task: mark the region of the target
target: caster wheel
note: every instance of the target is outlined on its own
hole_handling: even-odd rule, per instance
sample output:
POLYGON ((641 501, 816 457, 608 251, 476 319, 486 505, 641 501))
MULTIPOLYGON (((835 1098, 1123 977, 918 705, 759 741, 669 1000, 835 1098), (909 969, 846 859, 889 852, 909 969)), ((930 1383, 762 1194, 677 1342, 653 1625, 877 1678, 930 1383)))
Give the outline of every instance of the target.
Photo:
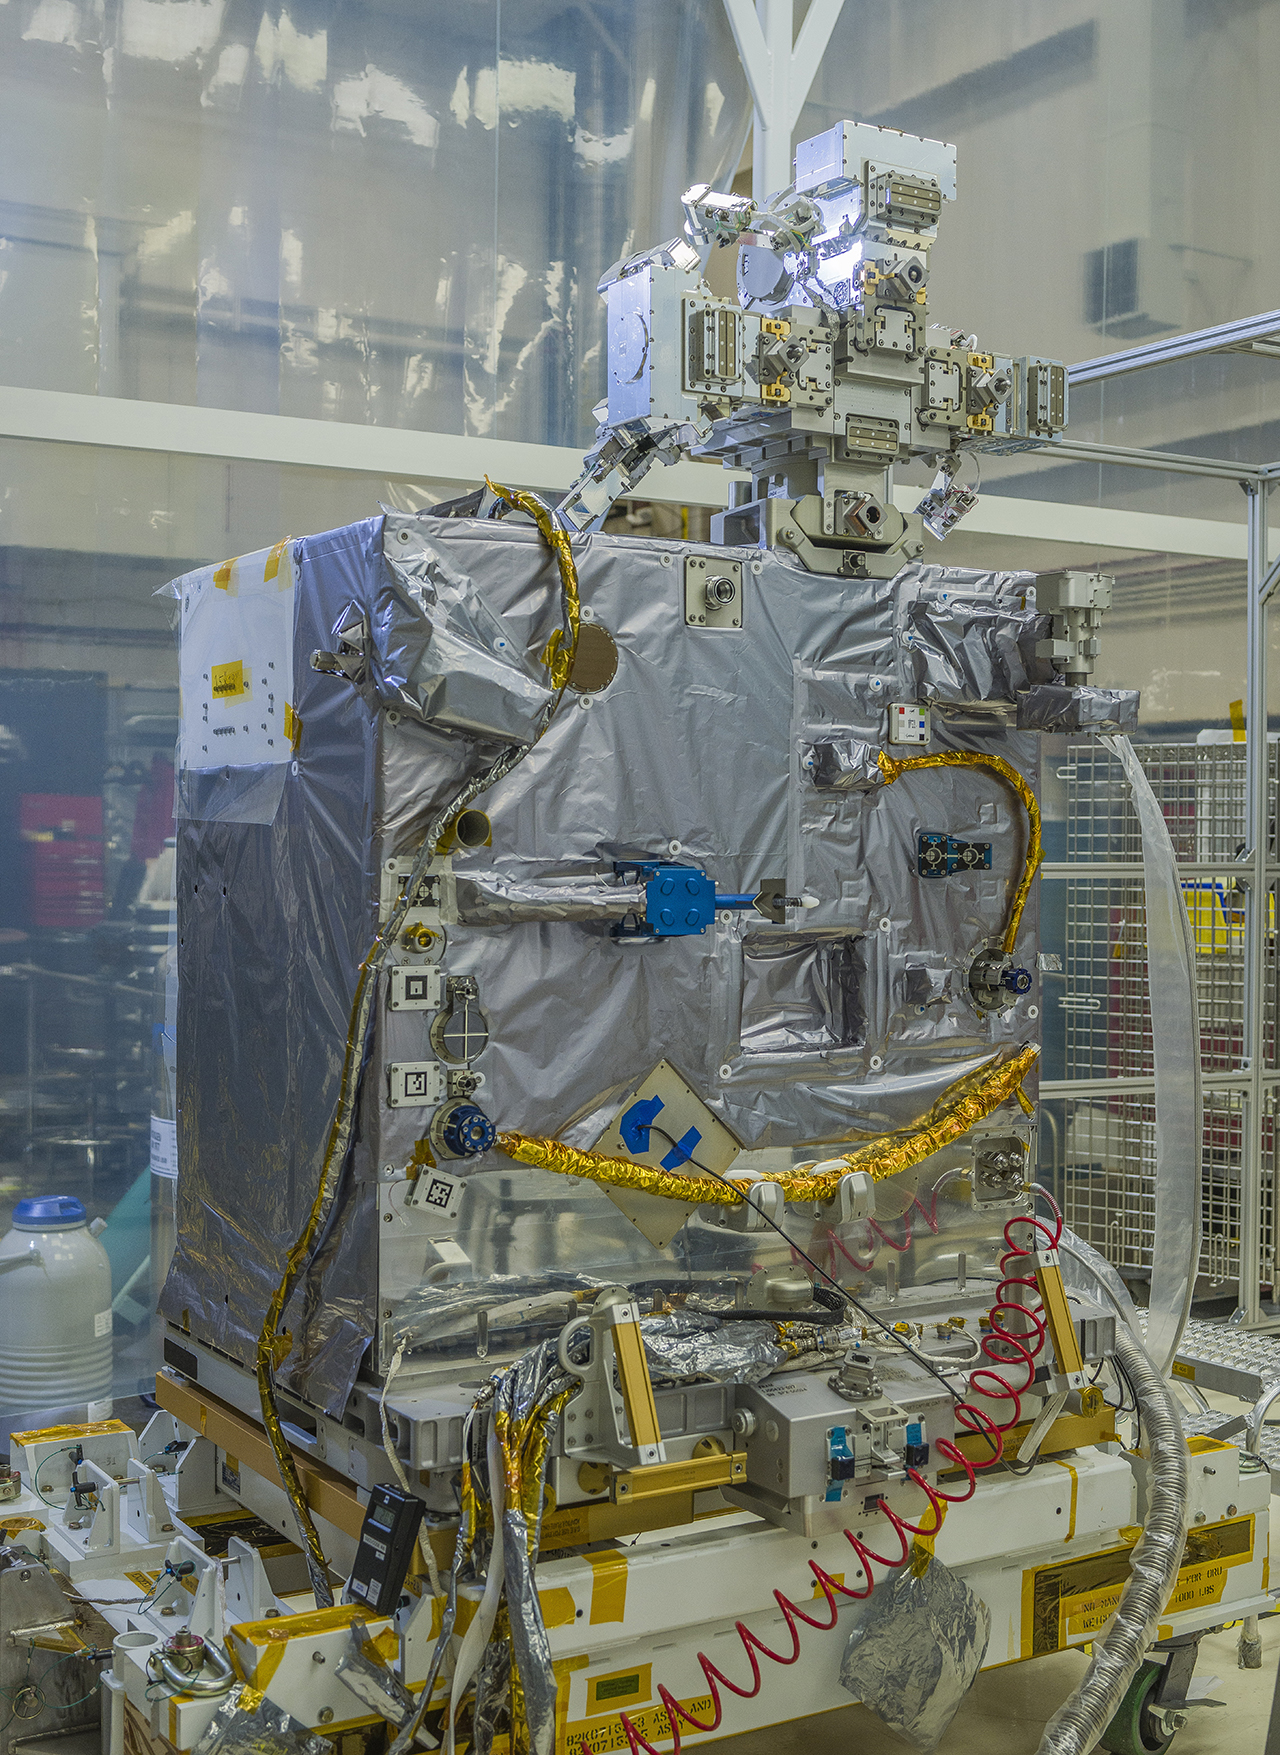
POLYGON ((1115 1755, 1159 1755, 1170 1747, 1176 1733, 1174 1729, 1165 1730, 1151 1707, 1151 1698, 1163 1672, 1163 1665, 1146 1661, 1138 1670, 1117 1711, 1100 1740, 1099 1747, 1115 1755))

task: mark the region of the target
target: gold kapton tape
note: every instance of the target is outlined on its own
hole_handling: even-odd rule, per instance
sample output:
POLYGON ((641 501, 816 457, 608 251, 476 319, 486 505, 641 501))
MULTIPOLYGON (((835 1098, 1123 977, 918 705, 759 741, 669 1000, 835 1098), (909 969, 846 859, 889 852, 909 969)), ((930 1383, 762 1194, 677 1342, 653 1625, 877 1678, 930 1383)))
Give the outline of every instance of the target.
MULTIPOLYGON (((929 1113, 907 1128, 861 1146, 840 1158, 841 1169, 814 1174, 804 1165, 789 1172, 765 1172, 759 1179, 783 1183, 789 1200, 832 1200, 842 1175, 859 1169, 882 1181, 916 1165, 968 1131, 1016 1093, 1038 1057, 1039 1046, 1031 1042, 1003 1063, 990 1062, 949 1085, 929 1113)), ((557 1140, 504 1131, 496 1142, 514 1160, 563 1174, 585 1177, 612 1186, 634 1189, 689 1203, 732 1205, 744 1198, 725 1181, 703 1177, 686 1177, 656 1167, 577 1148, 557 1140)))
POLYGON ((1029 832, 1023 873, 1013 899, 1002 945, 1004 953, 1011 954, 1015 947, 1018 929, 1033 877, 1042 860, 1041 820, 1038 802, 1028 782, 1013 766, 997 755, 977 752, 953 751, 920 756, 897 758, 882 750, 877 759, 886 784, 892 784, 904 773, 917 770, 952 766, 983 767, 997 774, 1015 793, 1025 809, 1029 832))

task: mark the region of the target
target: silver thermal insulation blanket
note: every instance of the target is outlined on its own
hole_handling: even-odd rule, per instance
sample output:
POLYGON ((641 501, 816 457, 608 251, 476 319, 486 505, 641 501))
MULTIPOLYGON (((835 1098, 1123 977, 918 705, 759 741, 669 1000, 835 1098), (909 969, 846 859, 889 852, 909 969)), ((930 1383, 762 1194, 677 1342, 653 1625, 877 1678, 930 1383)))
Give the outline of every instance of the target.
MULTIPOLYGON (((968 995, 968 965, 999 944, 1027 851, 1027 818, 1010 789, 983 768, 941 767, 862 788, 897 701, 932 705, 932 751, 994 752, 1036 783, 1038 735, 1016 727, 1020 697, 1055 680, 1035 649, 1049 631, 1028 577, 910 567, 890 582, 815 577, 781 554, 598 535, 574 541, 584 618, 617 644, 616 675, 594 694, 569 690, 545 737, 478 803, 492 823, 485 845, 452 849, 456 904, 443 961, 448 977, 474 976, 488 1033, 476 1100, 498 1128, 592 1146, 659 1060, 669 1061, 745 1149, 804 1157, 915 1122, 958 1076, 1038 1036, 1039 985, 1006 1011, 980 1012, 968 995), (725 893, 785 881, 786 922, 722 910, 705 932, 644 942, 612 936, 615 919, 640 901, 634 883, 611 905, 616 863, 640 858, 697 866, 725 893), (684 560, 691 552, 742 563, 743 627, 687 626, 684 560), (929 832, 989 850, 979 868, 922 877, 919 837, 929 832), (815 774, 812 750, 823 743, 839 751, 815 774)), ((178 865, 179 933, 178 1247, 160 1308, 194 1335, 249 1366, 265 1309, 314 1198, 338 1092, 358 966, 377 934, 383 862, 416 852, 426 821, 506 745, 529 741, 550 689, 540 656, 563 616, 557 567, 531 524, 388 514, 179 579, 183 691, 178 865), (312 669, 314 651, 335 654, 341 669, 312 669)), ((429 1059, 428 1015, 391 1010, 380 991, 364 1043, 354 1139, 326 1230, 284 1324, 294 1340, 281 1385, 337 1414, 358 1375, 384 1371, 399 1313, 476 1286, 708 1273, 751 1245, 692 1219, 664 1250, 648 1243, 597 1185, 487 1155, 448 1166, 466 1179, 460 1218, 431 1230, 406 1211, 404 1174, 432 1111, 388 1105, 388 1065, 429 1059), (440 1236, 452 1235, 468 1265, 432 1273, 440 1236)), ((952 1148, 887 1187, 890 1218, 966 1156, 952 1148)), ((1033 886, 1013 961, 1035 972, 1036 890, 1033 886)))

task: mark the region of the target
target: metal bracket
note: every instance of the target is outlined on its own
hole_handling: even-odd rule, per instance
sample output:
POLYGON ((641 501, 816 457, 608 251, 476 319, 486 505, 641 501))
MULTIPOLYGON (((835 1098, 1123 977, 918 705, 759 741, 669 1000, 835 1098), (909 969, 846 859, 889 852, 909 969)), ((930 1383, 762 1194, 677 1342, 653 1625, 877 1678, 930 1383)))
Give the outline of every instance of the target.
POLYGON ((589 1460, 607 1460, 625 1469, 667 1462, 639 1322, 639 1308, 625 1288, 608 1288, 599 1294, 589 1315, 575 1316, 561 1329, 556 1354, 563 1369, 582 1380, 582 1386, 566 1404, 563 1427, 565 1452, 589 1460), (569 1353, 569 1343, 585 1329, 588 1335, 587 1360, 579 1364, 569 1353), (615 1364, 621 1393, 614 1384, 615 1364), (623 1432, 622 1418, 625 1414, 627 1436, 623 1432))

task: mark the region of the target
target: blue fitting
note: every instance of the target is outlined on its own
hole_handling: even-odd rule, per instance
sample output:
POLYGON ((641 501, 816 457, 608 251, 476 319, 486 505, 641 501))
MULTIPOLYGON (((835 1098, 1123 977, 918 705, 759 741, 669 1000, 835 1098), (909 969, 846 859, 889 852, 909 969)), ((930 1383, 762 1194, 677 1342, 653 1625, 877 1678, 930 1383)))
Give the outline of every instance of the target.
POLYGON ((642 869, 646 893, 645 922, 654 934, 661 937, 686 936, 702 933, 714 919, 716 900, 714 883, 697 868, 666 864, 656 864, 642 869))
POLYGON ((482 1110, 474 1104, 460 1103, 452 1111, 442 1129, 441 1136, 447 1149, 458 1157, 466 1158, 481 1155, 492 1147, 496 1138, 496 1128, 482 1110))
POLYGON ((1000 977, 1002 985, 1009 991, 1017 995, 1023 995, 1029 992, 1032 986, 1032 974, 1024 968, 1011 968, 1004 971, 1000 977))

